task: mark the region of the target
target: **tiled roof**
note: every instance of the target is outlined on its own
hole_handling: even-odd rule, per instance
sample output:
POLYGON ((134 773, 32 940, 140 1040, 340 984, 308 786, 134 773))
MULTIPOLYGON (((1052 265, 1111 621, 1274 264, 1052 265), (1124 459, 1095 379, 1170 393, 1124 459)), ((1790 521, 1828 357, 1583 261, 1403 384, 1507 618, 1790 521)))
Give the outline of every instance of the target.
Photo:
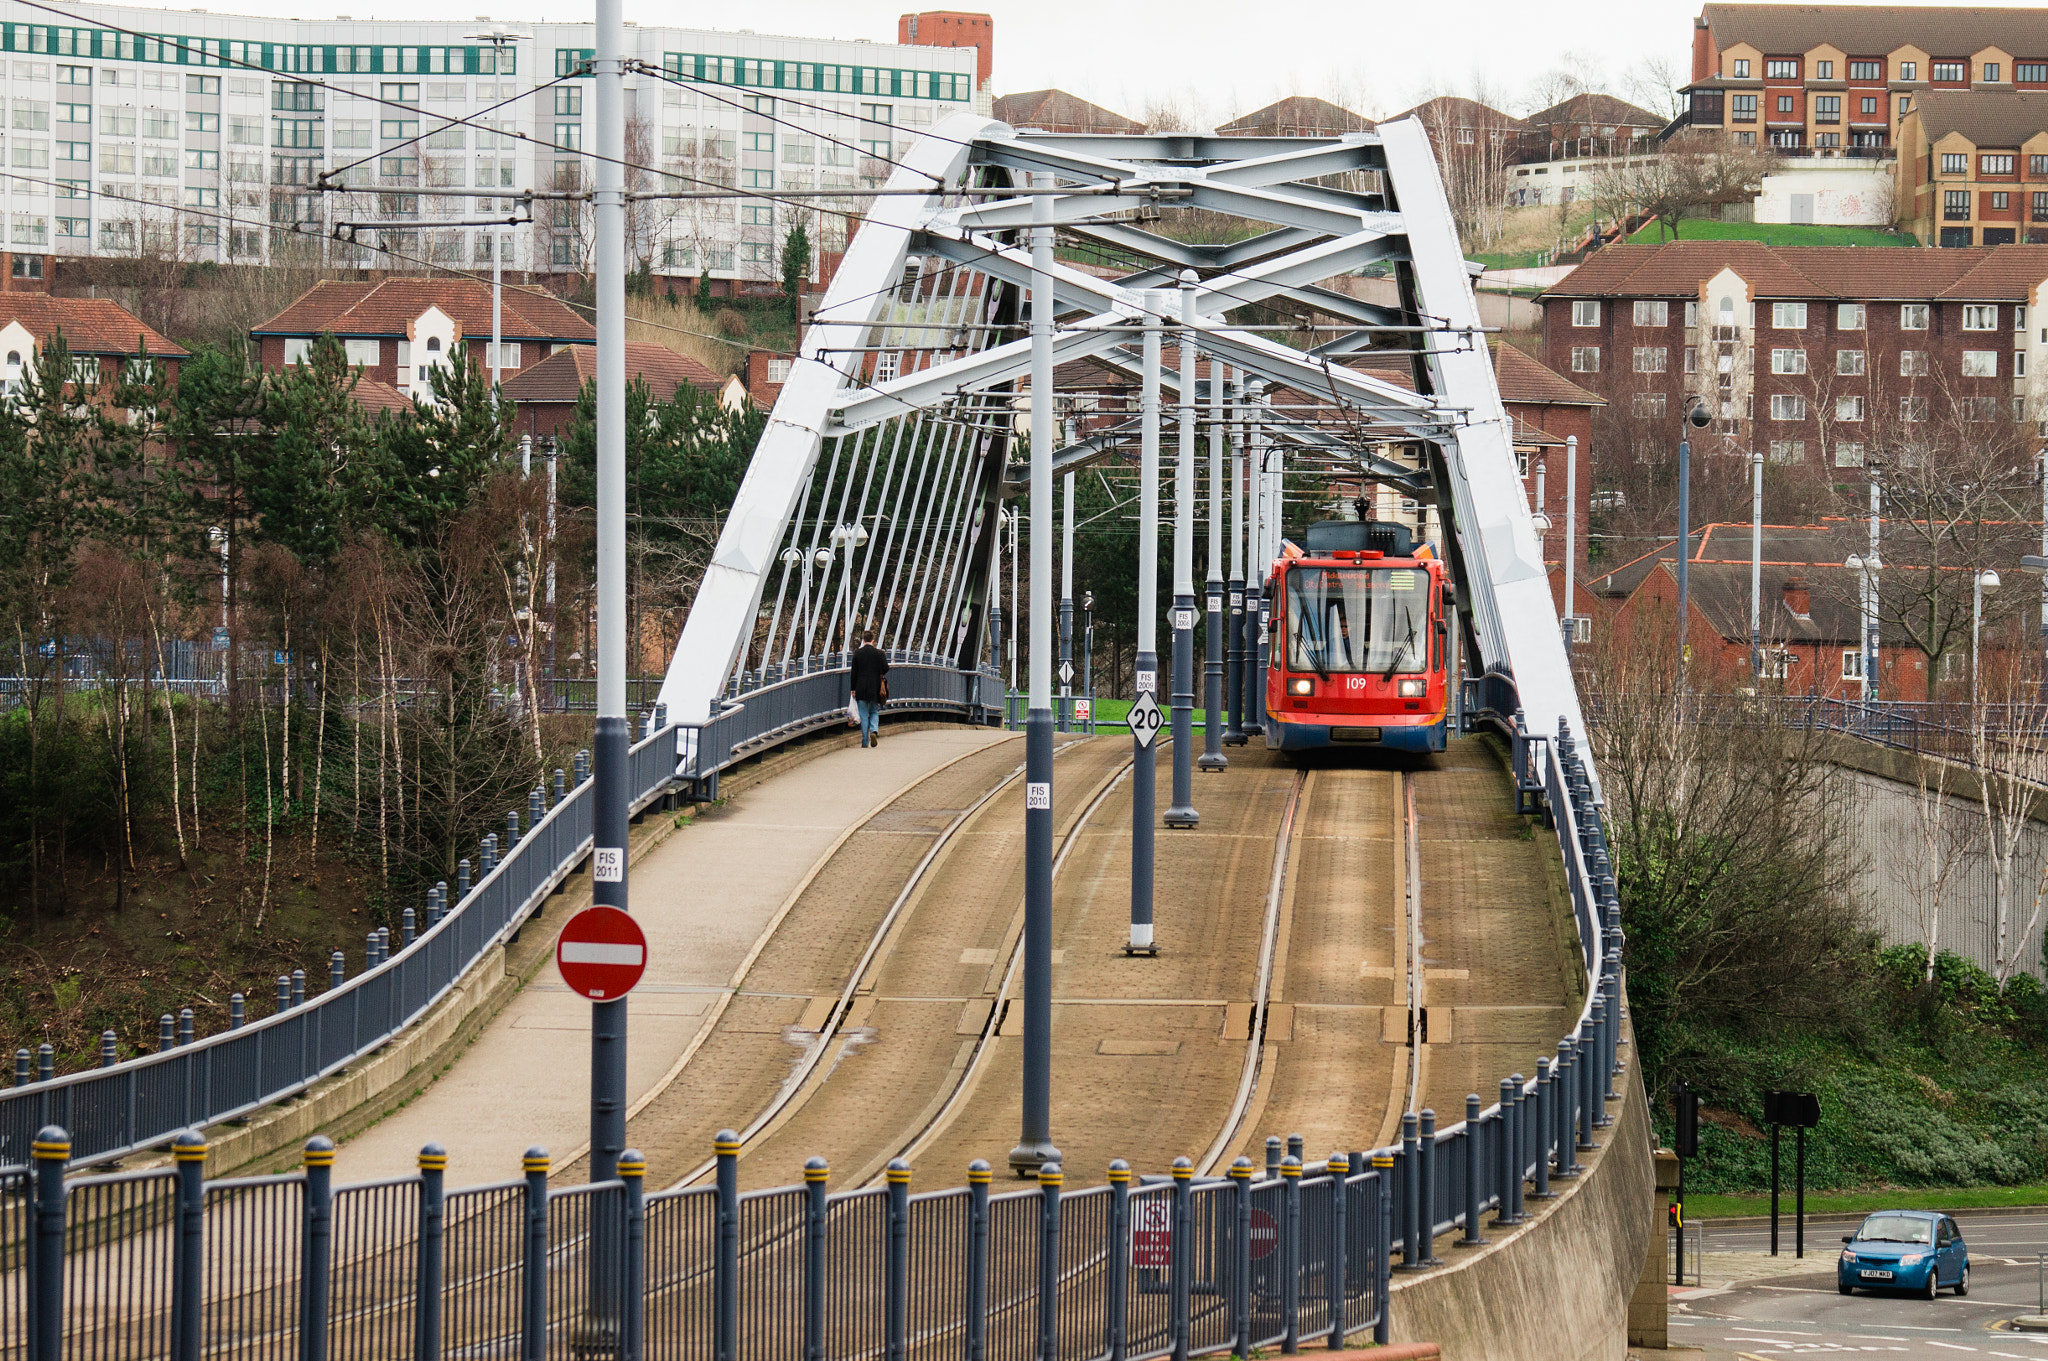
POLYGON ((1527 122, 1500 110, 1468 98, 1452 95, 1439 95, 1389 117, 1388 122, 1414 116, 1429 124, 1444 124, 1455 127, 1500 128, 1521 131, 1528 128, 1527 122))
POLYGON ((1601 406, 1606 404, 1604 399, 1576 384, 1513 345, 1495 344, 1492 349, 1496 380, 1503 402, 1539 405, 1568 405, 1601 406))
POLYGON ((1058 89, 1045 89, 998 97, 993 103, 993 115, 1011 127, 1104 133, 1139 133, 1145 129, 1142 123, 1058 89))
POLYGON ((1771 247, 1753 241, 1680 241, 1655 245, 1614 246, 1598 252, 1545 293, 1550 297, 1694 297, 1701 282, 1727 267, 1747 280, 1756 298, 1928 299, 2025 301, 2028 291, 2048 277, 2048 246, 2026 245, 1929 249, 1853 247, 1771 247))
POLYGON ((0 326, 16 320, 42 344, 61 328, 71 353, 82 355, 134 355, 144 343, 152 356, 182 359, 190 354, 144 324, 129 311, 110 299, 60 297, 41 293, 0 293, 0 326))
MULTIPOLYGON (((576 346, 563 349, 503 381, 503 391, 514 402, 574 403, 584 384, 596 376, 595 346, 576 346)), ((637 376, 645 380, 657 401, 667 401, 679 387, 687 384, 706 394, 716 395, 727 381, 703 364, 657 344, 641 342, 626 343, 627 381, 637 376)))
POLYGON ((373 419, 385 413, 402 413, 414 410, 412 399, 394 387, 363 374, 358 379, 352 391, 352 396, 359 407, 373 419))
POLYGON ((1992 45, 2017 54, 2048 51, 2048 10, 1976 7, 1924 7, 1900 5, 1818 5, 1725 3, 1705 3, 1701 17, 1711 29, 1715 45, 1723 50, 1744 41, 1771 55, 1803 53, 1823 44, 1852 48, 1858 54, 1884 54, 1909 44, 1933 55, 1965 56, 1992 45))
MULTIPOLYGON (((475 280, 436 278, 393 278, 372 283, 321 281, 278 315, 253 329, 253 335, 316 336, 327 332, 340 336, 405 336, 410 323, 430 307, 438 307, 458 323, 465 337, 488 337, 491 333, 491 287, 475 280)), ((594 326, 555 297, 527 289, 502 288, 502 333, 507 339, 595 343, 594 326)))
POLYGON ((1523 120, 1529 127, 1540 128, 1559 125, 1662 127, 1670 120, 1608 94, 1584 93, 1572 96, 1523 120))
POLYGON ((1958 133, 1976 147, 2018 148, 2033 136, 2048 130, 2048 91, 1930 90, 1917 94, 1907 117, 1917 117, 1929 145, 1952 133, 1958 133))
POLYGON ((1217 127, 1220 136, 1278 136, 1327 135, 1371 129, 1374 121, 1318 97, 1290 96, 1217 127))

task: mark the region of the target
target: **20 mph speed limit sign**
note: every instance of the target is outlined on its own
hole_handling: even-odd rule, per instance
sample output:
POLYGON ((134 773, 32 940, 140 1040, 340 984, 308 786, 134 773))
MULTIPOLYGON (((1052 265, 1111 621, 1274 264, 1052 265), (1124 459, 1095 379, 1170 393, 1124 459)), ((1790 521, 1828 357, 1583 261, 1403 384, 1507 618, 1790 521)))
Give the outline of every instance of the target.
POLYGON ((640 981, 646 965, 647 950, 644 936, 633 916, 612 906, 594 906, 577 913, 563 928, 555 949, 559 973, 572 991, 594 1001, 609 1001, 622 997, 640 981))
POLYGON ((1151 691, 1147 690, 1140 693, 1127 714, 1127 723, 1140 748, 1150 748, 1162 724, 1162 713, 1151 691))

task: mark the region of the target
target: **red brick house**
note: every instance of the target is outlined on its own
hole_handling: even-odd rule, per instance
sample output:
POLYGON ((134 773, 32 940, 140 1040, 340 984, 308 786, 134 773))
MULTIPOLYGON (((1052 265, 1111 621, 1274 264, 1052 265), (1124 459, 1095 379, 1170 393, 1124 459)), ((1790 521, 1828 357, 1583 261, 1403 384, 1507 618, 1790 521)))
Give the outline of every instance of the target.
POLYGON ((0 293, 0 375, 10 391, 36 362, 44 345, 61 330, 71 355, 74 376, 96 384, 112 384, 122 366, 146 350, 151 363, 164 366, 173 380, 188 352, 168 340, 111 299, 55 297, 46 293, 0 293))
MULTIPOLYGON (((537 436, 557 436, 574 415, 577 399, 585 384, 596 377, 595 346, 571 345, 504 381, 503 394, 518 406, 518 428, 522 433, 537 436)), ((726 400, 731 379, 688 357, 657 344, 630 341, 625 345, 628 383, 637 377, 646 383, 656 401, 667 402, 681 386, 689 385, 710 398, 726 400)))
MULTIPOLYGON (((427 374, 460 344, 471 364, 489 374, 493 292, 489 284, 463 279, 403 277, 370 282, 321 281, 279 314, 251 330, 263 368, 274 370, 303 361, 320 335, 332 334, 343 341, 350 362, 362 368, 365 376, 413 398, 431 396, 427 374)), ((501 290, 502 371, 506 379, 565 347, 595 346, 593 324, 555 297, 509 286, 501 290)))

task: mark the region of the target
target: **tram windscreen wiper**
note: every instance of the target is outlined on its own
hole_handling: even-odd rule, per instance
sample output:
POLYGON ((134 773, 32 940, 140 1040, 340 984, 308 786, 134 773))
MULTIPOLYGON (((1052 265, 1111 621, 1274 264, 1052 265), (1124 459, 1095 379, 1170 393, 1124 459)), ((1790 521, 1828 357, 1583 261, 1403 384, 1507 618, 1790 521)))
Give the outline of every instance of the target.
POLYGON ((1295 630, 1310 664, 1324 682, 1328 683, 1329 677, 1326 641, 1319 643, 1315 635, 1314 627, 1317 617, 1299 583, 1301 572, 1289 571, 1287 575, 1289 593, 1295 606, 1295 630))

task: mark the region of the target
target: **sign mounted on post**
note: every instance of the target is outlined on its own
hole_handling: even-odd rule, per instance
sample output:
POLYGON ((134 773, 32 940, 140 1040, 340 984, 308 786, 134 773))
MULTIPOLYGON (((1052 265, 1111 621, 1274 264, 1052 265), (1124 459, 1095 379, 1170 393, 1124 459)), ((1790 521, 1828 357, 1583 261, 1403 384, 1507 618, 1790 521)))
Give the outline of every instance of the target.
POLYGON ((643 932, 633 917, 616 907, 594 906, 577 913, 563 928, 555 949, 557 967, 565 983, 577 994, 594 1001, 610 1001, 624 996, 640 981, 646 965, 647 951, 643 932))
POLYGON ((1162 713, 1151 690, 1141 692, 1127 714, 1127 724, 1140 747, 1149 749, 1162 724, 1162 713))

